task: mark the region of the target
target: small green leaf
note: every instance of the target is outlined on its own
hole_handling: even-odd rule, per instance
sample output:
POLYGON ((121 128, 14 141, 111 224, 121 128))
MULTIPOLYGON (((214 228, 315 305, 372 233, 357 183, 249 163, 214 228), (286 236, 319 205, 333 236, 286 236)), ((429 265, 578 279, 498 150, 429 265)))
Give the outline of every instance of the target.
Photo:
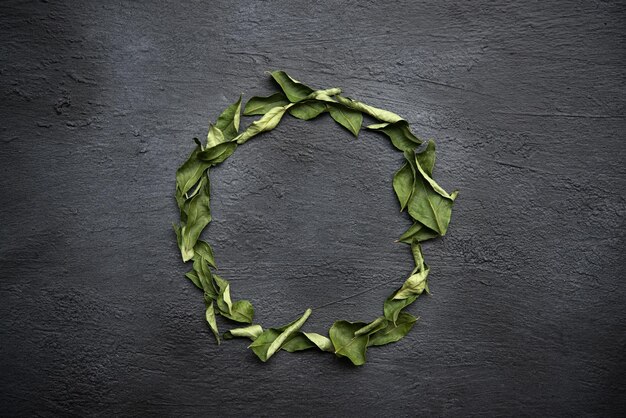
POLYGON ((217 145, 211 148, 206 149, 198 154, 198 158, 203 161, 212 165, 216 165, 224 161, 233 154, 238 144, 234 142, 225 142, 217 145))
POLYGON ((393 123, 404 120, 403 118, 396 114, 388 111, 364 104, 364 103, 345 97, 340 96, 336 96, 337 101, 342 104, 348 107, 361 112, 369 115, 383 122, 393 123))
POLYGON ((369 336, 367 335, 356 336, 355 333, 369 324, 359 322, 353 323, 346 321, 336 321, 329 331, 329 335, 334 347, 336 355, 340 357, 344 356, 349 358, 354 365, 361 365, 365 363, 366 359, 366 352, 369 336))
POLYGON ((275 71, 270 74, 279 85, 289 100, 294 103, 306 99, 312 92, 313 94, 313 89, 307 86, 292 78, 283 71, 275 71))
POLYGON ((226 140, 223 132, 216 126, 210 124, 209 131, 207 137, 207 142, 206 149, 210 149, 216 146, 225 142, 226 140))
POLYGON ((333 352, 334 350, 333 344, 329 338, 324 336, 317 333, 311 333, 303 332, 304 335, 322 351, 333 352))
POLYGON ((273 108, 258 120, 253 122, 247 129, 235 138, 238 144, 243 144, 256 135, 273 129, 277 126, 285 112, 293 105, 290 104, 285 106, 273 108))
POLYGON ((193 262, 194 271, 199 279, 202 288, 207 296, 212 299, 216 299, 218 295, 218 292, 214 285, 213 276, 211 272, 207 262, 204 258, 200 257, 194 257, 194 264, 193 262))
POLYGON ((249 346, 258 357, 264 362, 266 361, 281 348, 294 333, 298 331, 311 314, 311 309, 307 309, 301 318, 280 329, 271 328, 265 331, 249 346))
POLYGON ((227 140, 231 140, 233 138, 237 135, 239 129, 241 109, 242 96, 240 95, 239 100, 227 107, 223 112, 218 118, 216 123, 216 127, 220 129, 227 140))
POLYGON ((260 97, 256 96, 249 99, 245 106, 244 111, 244 115, 263 115, 272 109, 276 107, 282 107, 290 103, 283 93, 275 93, 270 96, 266 97, 260 97))
POLYGON ((416 159, 418 160, 420 165, 428 177, 432 177, 432 173, 434 168, 435 160, 435 143, 433 140, 429 140, 428 144, 424 150, 416 155, 416 159))
POLYGON ((200 146, 197 146, 188 159, 176 172, 177 195, 177 199, 180 209, 184 201, 184 194, 185 194, 196 185, 204 173, 210 165, 210 164, 198 159, 198 154, 202 151, 200 146))
POLYGON ((242 323, 252 323, 254 316, 254 309, 252 304, 247 300, 239 300, 232 303, 231 309, 231 313, 224 312, 220 312, 221 315, 231 320, 242 323))
POLYGON ((397 300, 393 299, 395 292, 385 300, 384 305, 384 314, 385 318, 395 324, 402 310, 414 302, 418 297, 417 295, 411 296, 405 299, 397 300))
POLYGON ((393 297, 394 300, 398 300, 407 299, 413 297, 414 295, 418 295, 422 294, 426 287, 426 282, 429 271, 429 267, 426 265, 424 265, 424 269, 417 272, 411 275, 405 282, 402 286, 395 294, 393 297))
POLYGON ((212 248, 208 243, 204 241, 198 240, 194 248, 194 253, 205 259, 208 263, 208 264, 214 268, 217 268, 214 257, 212 248))
POLYGON ((339 104, 329 103, 328 106, 329 112, 332 118, 338 123, 344 127, 352 133, 355 137, 358 136, 359 131, 362 125, 363 117, 361 112, 339 104))
POLYGON ((393 187, 400 204, 400 210, 403 211, 408 203, 413 192, 415 180, 415 173, 413 168, 407 161, 395 174, 393 180, 393 187))
POLYGON ((408 122, 404 120, 401 120, 394 123, 384 123, 367 126, 367 129, 374 130, 383 133, 389 137, 394 147, 402 151, 412 151, 421 145, 422 141, 415 136, 410 130, 408 122))
POLYGON ((236 328, 230 330, 226 332, 223 336, 224 339, 241 338, 248 338, 253 341, 257 339, 258 337, 263 331, 262 327, 256 324, 252 325, 246 327, 236 328))
POLYGON ((369 346, 380 346, 398 341, 404 337, 412 328, 417 320, 418 319, 407 313, 401 312, 397 318, 396 323, 391 322, 384 328, 371 335, 369 339, 369 346))
POLYGON ((422 242, 439 236, 439 234, 419 222, 415 221, 413 225, 402 234, 398 240, 400 242, 411 244, 415 240, 422 242))
POLYGON ((328 109, 326 103, 314 100, 307 100, 298 103, 289 109, 289 113, 293 116, 299 119, 304 120, 309 120, 315 118, 328 109))
POLYGON ((355 336, 370 335, 376 332, 381 329, 386 327, 388 322, 384 316, 383 317, 379 317, 369 324, 360 329, 355 332, 355 336))
POLYGON ((185 274, 185 275, 194 285, 200 289, 203 289, 202 283, 201 283, 200 279, 194 269, 190 271, 185 274))
POLYGON ((186 204, 185 211, 187 215, 187 219, 186 224, 182 226, 180 233, 182 237, 181 254, 185 262, 191 259, 194 253, 193 249, 202 231, 211 220, 210 207, 209 209, 210 197, 209 199, 210 191, 209 181, 206 176, 201 179, 200 191, 191 199, 186 204))
POLYGON ((220 338, 218 330, 213 303, 212 302, 207 306, 205 314, 206 320, 210 327, 217 341, 218 345, 220 344, 220 338))

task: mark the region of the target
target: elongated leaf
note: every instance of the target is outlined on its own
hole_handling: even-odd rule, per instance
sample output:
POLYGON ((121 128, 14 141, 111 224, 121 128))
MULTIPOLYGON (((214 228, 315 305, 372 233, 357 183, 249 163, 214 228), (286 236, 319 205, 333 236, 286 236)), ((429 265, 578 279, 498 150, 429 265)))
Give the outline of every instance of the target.
POLYGON ((210 164, 199 159, 198 154, 202 151, 200 146, 198 145, 194 150, 188 159, 176 172, 177 198, 179 208, 182 208, 184 201, 183 195, 186 193, 196 185, 204 173, 210 165, 210 164))
POLYGON ((338 102, 346 106, 369 115, 383 122, 394 123, 403 120, 400 116, 394 113, 388 111, 364 104, 364 103, 344 97, 338 95, 336 98, 338 102))
POLYGON ((201 282, 200 279, 195 271, 196 270, 192 270, 188 272, 184 275, 197 287, 203 290, 203 287, 201 282))
POLYGON ((302 333, 322 351, 333 352, 334 350, 334 346, 329 338, 319 334, 315 333, 310 333, 304 332, 302 333))
POLYGON ((262 327, 256 324, 245 327, 232 329, 226 332, 223 336, 224 339, 241 338, 248 338, 253 341, 257 339, 258 337, 263 331, 262 327))
POLYGON ((225 142, 217 145, 211 148, 206 149, 198 154, 198 158, 203 161, 212 165, 216 165, 224 161, 233 154, 238 144, 234 142, 225 142))
POLYGON ((202 288, 205 294, 211 299, 216 299, 218 295, 218 292, 214 284, 213 276, 207 263, 205 259, 201 257, 194 257, 194 264, 193 262, 194 271, 199 279, 202 288))
POLYGON ((219 310, 221 315, 232 315, 232 301, 230 293, 230 285, 228 281, 215 274, 212 275, 212 276, 218 290, 217 302, 217 306, 219 310))
POLYGON ((315 100, 307 100, 298 103, 289 109, 289 113, 293 116, 299 119, 304 120, 309 120, 314 118, 318 116, 327 110, 327 105, 323 102, 315 100))
POLYGON ((194 247, 202 231, 211 220, 210 207, 209 209, 210 197, 209 199, 210 191, 209 182, 207 177, 201 178, 201 189, 187 204, 185 211, 187 215, 187 220, 185 225, 183 225, 180 232, 182 237, 181 253, 182 257, 185 262, 191 259, 194 254, 194 247))
POLYGON ((240 94, 239 100, 227 107, 223 112, 218 118, 216 123, 216 127, 220 129, 227 140, 230 140, 235 137, 238 133, 240 121, 241 107, 242 97, 240 94))
POLYGON ((317 347, 314 343, 301 332, 297 332, 290 336, 287 340, 282 346, 281 349, 289 352, 293 352, 305 350, 317 347))
POLYGON ((408 124, 405 120, 401 120, 394 123, 384 123, 367 126, 367 129, 374 130, 382 133, 389 137, 394 147, 402 151, 412 151, 421 145, 423 141, 419 139, 412 133, 408 124))
POLYGON ((452 198, 448 198, 443 196, 432 188, 430 183, 424 179, 423 171, 421 170, 416 174, 415 188, 407 206, 409 214, 416 220, 441 235, 445 235, 450 220, 453 203, 452 198))
POLYGON ((263 132, 265 132, 275 128, 278 124, 284 114, 292 105, 291 104, 285 106, 273 108, 258 120, 253 122, 249 127, 236 138, 238 144, 242 144, 246 142, 251 138, 263 132))
POLYGON ((252 323, 254 316, 254 309, 252 304, 247 300, 239 300, 232 303, 231 309, 231 313, 225 312, 220 312, 221 315, 231 320, 242 323, 252 323))
POLYGON ((270 74, 279 85, 289 100, 294 103, 302 100, 306 99, 309 94, 313 93, 313 89, 307 86, 292 78, 286 73, 283 71, 275 71, 270 74))
POLYGON ((359 131, 362 125, 363 117, 361 112, 339 104, 330 103, 328 105, 328 109, 331 116, 335 121, 344 127, 352 133, 355 137, 358 136, 359 131))
POLYGON ((360 329, 355 332, 355 336, 370 335, 376 332, 381 329, 386 327, 388 322, 384 316, 376 319, 374 321, 360 329))
POLYGON ((216 339, 218 343, 219 346, 220 342, 220 338, 218 330, 213 303, 212 302, 207 306, 205 314, 206 320, 216 339))
POLYGON ((194 248, 194 253, 203 258, 207 261, 210 266, 217 268, 214 257, 212 248, 208 243, 204 241, 198 240, 194 248))
POLYGON ((392 299, 396 292, 395 292, 385 300, 384 305, 384 314, 385 318, 395 324, 402 310, 414 302, 418 297, 417 295, 411 296, 405 299, 398 300, 392 299))
POLYGON ((256 96, 249 99, 245 106, 244 111, 244 115, 263 115, 272 109, 276 107, 282 107, 290 103, 286 96, 282 93, 276 93, 266 97, 262 97, 256 96))
POLYGON ((354 365, 361 365, 365 363, 366 359, 366 351, 369 339, 369 335, 356 336, 355 333, 369 324, 360 322, 354 323, 346 321, 336 321, 329 331, 329 335, 334 347, 336 355, 340 357, 347 356, 354 365))
POLYGON ((407 161, 395 174, 393 180, 393 187, 400 204, 400 211, 404 210, 409 201, 414 189, 415 179, 415 171, 411 165, 407 161))
POLYGON ((426 281, 429 271, 429 267, 425 265, 423 270, 417 272, 411 275, 405 282, 402 286, 396 293, 393 297, 394 300, 408 299, 415 295, 419 295, 422 294, 426 287, 426 281))
POLYGON ((380 346, 398 341, 404 337, 412 328, 417 320, 418 319, 407 313, 401 312, 398 317, 395 324, 392 322, 388 323, 386 327, 370 335, 368 346, 380 346))
POLYGON ((266 361, 281 348, 284 343, 296 332, 298 331, 311 314, 311 309, 307 309, 302 316, 302 317, 282 329, 275 329, 271 328, 265 331, 249 346, 258 357, 264 362, 266 361))
POLYGON ((416 154, 416 158, 423 170, 427 176, 432 177, 432 173, 434 168, 435 160, 435 142, 430 139, 425 149, 421 153, 416 154))
POLYGON ((415 240, 422 242, 439 236, 439 234, 419 222, 415 221, 413 225, 402 234, 398 240, 400 242, 411 244, 415 240))
POLYGON ((207 137, 207 142, 206 149, 210 149, 216 146, 225 142, 226 140, 224 134, 221 129, 214 125, 210 125, 209 130, 207 137))

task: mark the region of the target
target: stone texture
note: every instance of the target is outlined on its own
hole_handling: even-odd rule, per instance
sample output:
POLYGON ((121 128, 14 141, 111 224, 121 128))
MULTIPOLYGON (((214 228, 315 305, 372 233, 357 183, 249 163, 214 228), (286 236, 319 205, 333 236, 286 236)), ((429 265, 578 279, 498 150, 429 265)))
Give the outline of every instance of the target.
MULTIPOLYGON (((0 4, 0 140, 0 298, 0 415, 279 416, 609 416, 625 410, 626 333, 624 239, 626 188, 624 2, 425 2, 323 1, 24 2, 7 0, 0 4), (205 136, 208 122, 239 95, 267 94, 274 88, 263 70, 283 69, 314 87, 341 86, 348 95, 404 115, 420 136, 438 140, 437 180, 448 189, 461 189, 448 237, 425 245, 433 296, 419 300, 409 311, 422 319, 402 342, 369 352, 367 365, 358 369, 323 353, 281 354, 262 365, 240 340, 217 347, 203 321, 202 297, 182 275, 188 268, 179 261, 171 225, 177 216, 173 197, 175 169, 192 149, 192 136, 205 136)), ((212 175, 214 221, 207 232, 224 276, 232 281, 235 296, 252 299, 262 325, 279 325, 316 306, 307 328, 322 332, 336 319, 367 320, 379 315, 383 298, 402 281, 412 266, 408 248, 393 242, 410 222, 399 214, 390 179, 403 160, 381 137, 365 132, 356 141, 325 116, 312 122, 285 120, 274 132, 250 141, 212 175)))

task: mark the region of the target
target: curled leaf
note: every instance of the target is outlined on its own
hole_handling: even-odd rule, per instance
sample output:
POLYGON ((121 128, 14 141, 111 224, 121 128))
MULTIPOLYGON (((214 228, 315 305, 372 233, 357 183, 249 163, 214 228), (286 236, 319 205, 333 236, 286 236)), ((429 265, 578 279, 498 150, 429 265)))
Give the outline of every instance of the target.
POLYGON ((284 94, 280 93, 276 93, 266 97, 260 97, 256 96, 249 99, 245 106, 244 111, 244 115, 263 115, 272 109, 276 107, 282 107, 290 103, 284 94))
POLYGON ((415 136, 411 131, 407 121, 403 120, 400 120, 394 123, 388 123, 388 122, 367 126, 367 129, 374 130, 383 133, 389 137, 394 147, 402 151, 412 151, 421 145, 422 141, 415 136))
POLYGON ((234 138, 237 134, 239 129, 241 109, 242 96, 240 95, 239 100, 227 107, 223 112, 218 118, 216 123, 216 127, 220 129, 227 140, 234 138))
POLYGON ((220 338, 218 330, 213 303, 212 302, 207 306, 205 314, 206 320, 216 339, 218 343, 219 346, 220 342, 220 338))
POLYGON ((253 122, 247 129, 235 138, 238 144, 243 144, 256 135, 273 129, 277 126, 285 112, 292 106, 291 104, 280 107, 275 107, 268 111, 263 117, 258 120, 253 122))
POLYGON ((349 131, 356 137, 358 134, 363 121, 363 117, 361 112, 342 105, 340 104, 330 103, 327 104, 330 115, 334 120, 349 131))
POLYGON ((311 314, 311 309, 307 309, 299 319, 286 326, 279 329, 271 328, 265 331, 249 346, 258 357, 264 362, 266 361, 281 348, 284 343, 297 331, 298 331, 311 314))
POLYGON ((258 324, 254 324, 246 327, 236 328, 230 330, 226 332, 223 336, 224 339, 241 338, 248 338, 252 340, 252 341, 256 340, 263 331, 262 327, 258 324))
POLYGON ((293 116, 299 119, 304 120, 309 120, 314 118, 318 116, 327 110, 327 106, 324 102, 313 100, 307 100, 298 103, 289 109, 289 113, 293 116))
POLYGON ((313 94, 313 89, 303 84, 289 76, 288 74, 283 71, 275 71, 270 73, 271 75, 281 88, 289 100, 293 103, 306 99, 312 92, 313 94))
POLYGON ((369 339, 369 334, 356 336, 355 333, 369 324, 359 322, 353 323, 346 321, 336 321, 329 331, 329 335, 335 350, 335 354, 340 357, 347 357, 355 365, 361 365, 365 363, 366 359, 366 351, 369 339))
POLYGON ((411 330, 417 319, 408 313, 402 312, 398 315, 396 322, 387 323, 387 326, 370 335, 368 346, 378 346, 396 342, 403 338, 411 330))
POLYGON ((353 109, 369 115, 383 122, 393 123, 404 120, 400 116, 392 112, 377 108, 349 98, 340 96, 336 96, 337 101, 342 104, 353 109))

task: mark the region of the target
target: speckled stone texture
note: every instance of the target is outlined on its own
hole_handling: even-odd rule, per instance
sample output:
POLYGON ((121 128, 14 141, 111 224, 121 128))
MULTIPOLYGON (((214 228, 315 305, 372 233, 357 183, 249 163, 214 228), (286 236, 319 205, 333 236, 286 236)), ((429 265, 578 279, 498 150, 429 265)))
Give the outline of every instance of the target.
MULTIPOLYGON (((626 6, 614 1, 495 2, 325 1, 0 2, 0 278, 0 415, 7 416, 612 416, 626 410, 626 296, 624 250, 626 200, 625 91, 626 6), (193 148, 192 137, 206 135, 208 123, 240 95, 270 94, 273 87, 264 70, 282 69, 314 87, 342 87, 348 95, 405 116, 420 137, 436 139, 439 150, 435 177, 446 189, 461 189, 448 236, 424 245, 433 296, 421 298, 408 310, 421 320, 402 342, 368 351, 368 363, 360 369, 324 353, 279 354, 263 365, 240 340, 216 346, 204 321, 202 295, 186 280, 170 224, 178 218, 173 198, 175 171, 193 148)), ((403 159, 384 138, 365 131, 356 140, 326 116, 307 123, 287 117, 273 133, 254 138, 212 173, 214 223, 206 230, 224 277, 232 281, 234 297, 251 299, 263 326, 281 325, 300 315, 307 307, 316 308, 305 329, 322 333, 337 319, 370 320, 380 314, 384 297, 402 282, 412 267, 408 247, 393 242, 411 224, 399 211, 390 181, 403 159)))

